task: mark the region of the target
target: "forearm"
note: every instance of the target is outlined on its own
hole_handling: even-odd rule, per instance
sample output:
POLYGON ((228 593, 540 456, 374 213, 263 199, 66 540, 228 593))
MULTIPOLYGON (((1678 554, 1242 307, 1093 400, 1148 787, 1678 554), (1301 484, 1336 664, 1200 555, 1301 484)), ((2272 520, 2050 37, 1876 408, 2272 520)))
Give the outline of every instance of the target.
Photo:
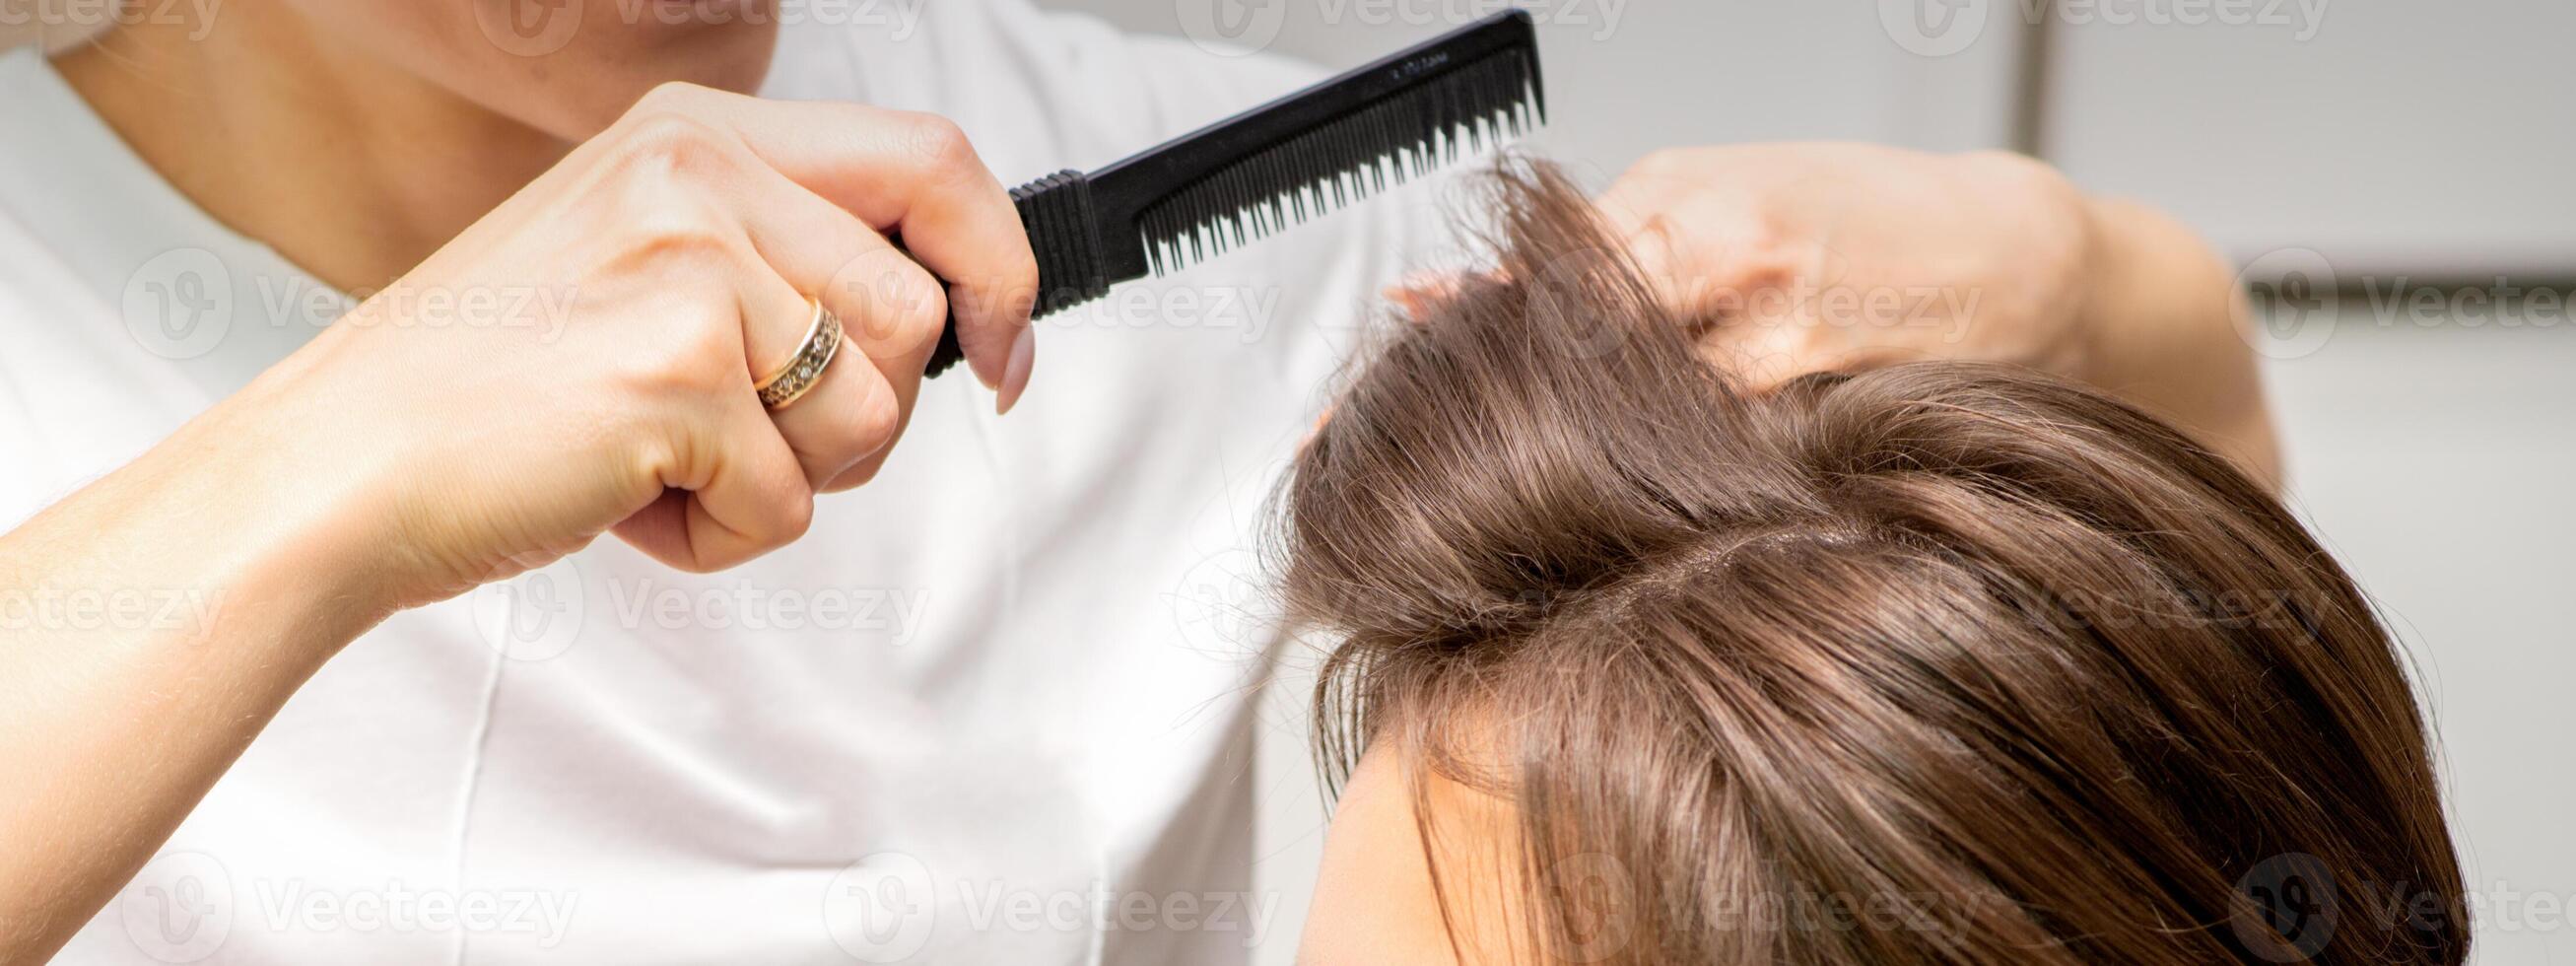
POLYGON ((2090 200, 2093 253, 2079 337, 2085 341, 2080 376, 2175 424, 2270 486, 2279 486, 2282 471, 2275 433, 2262 388, 2256 357, 2244 336, 2251 310, 2227 264, 2187 227, 2151 208, 2120 199, 2090 200))
POLYGON ((383 616, 364 591, 365 575, 323 544, 335 535, 316 481, 291 479, 277 461, 245 459, 211 440, 227 435, 196 425, 0 537, 0 690, 0 863, 0 962, 41 962, 85 922, 154 852, 286 700, 338 648, 383 616))

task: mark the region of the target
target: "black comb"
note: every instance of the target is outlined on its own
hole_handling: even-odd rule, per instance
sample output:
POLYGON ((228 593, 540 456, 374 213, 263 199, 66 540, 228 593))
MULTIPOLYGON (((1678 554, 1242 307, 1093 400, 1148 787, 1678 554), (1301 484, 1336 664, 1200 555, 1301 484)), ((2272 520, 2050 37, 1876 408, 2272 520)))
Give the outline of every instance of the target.
MULTIPOLYGON (((1525 11, 1511 9, 1085 175, 1071 170, 1049 175, 1011 192, 1039 265, 1039 291, 1032 317, 1041 317, 1101 297, 1116 282, 1173 272, 1454 162, 1461 153, 1520 134, 1545 120, 1544 92, 1532 19, 1525 11)), ((927 374, 936 376, 963 359, 952 323, 928 363, 927 374)))

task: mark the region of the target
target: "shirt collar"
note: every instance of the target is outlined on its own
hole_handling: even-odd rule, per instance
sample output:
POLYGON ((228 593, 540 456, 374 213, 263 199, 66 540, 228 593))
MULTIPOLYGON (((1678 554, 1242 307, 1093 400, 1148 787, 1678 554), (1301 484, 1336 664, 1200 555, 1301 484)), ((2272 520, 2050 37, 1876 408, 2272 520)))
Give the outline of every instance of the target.
POLYGON ((66 82, 37 48, 0 53, 0 102, 11 106, 0 118, 0 175, 10 189, 0 193, 0 208, 60 255, 60 263, 118 316, 136 345, 168 361, 212 398, 228 396, 299 347, 348 308, 349 298, 258 242, 219 222, 178 191, 136 153, 66 82))

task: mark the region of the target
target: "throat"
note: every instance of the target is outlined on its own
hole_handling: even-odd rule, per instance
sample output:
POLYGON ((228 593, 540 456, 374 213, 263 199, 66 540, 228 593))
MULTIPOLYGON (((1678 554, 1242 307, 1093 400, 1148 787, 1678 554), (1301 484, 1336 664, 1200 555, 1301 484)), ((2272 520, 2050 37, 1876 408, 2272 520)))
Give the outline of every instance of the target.
POLYGON ((265 16, 229 16, 205 27, 137 21, 56 58, 55 67, 106 124, 171 185, 227 228, 268 246, 319 280, 347 293, 367 295, 400 277, 570 151, 571 143, 509 118, 382 61, 329 46, 293 15, 274 8, 265 16))

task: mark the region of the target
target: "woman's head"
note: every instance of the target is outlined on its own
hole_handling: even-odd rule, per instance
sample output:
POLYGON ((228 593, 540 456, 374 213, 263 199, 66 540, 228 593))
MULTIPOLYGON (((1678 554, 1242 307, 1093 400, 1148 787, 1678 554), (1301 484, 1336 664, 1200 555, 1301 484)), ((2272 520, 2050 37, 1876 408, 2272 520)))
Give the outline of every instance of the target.
POLYGON ((1575 191, 1541 168, 1501 177, 1500 271, 1437 304, 1363 369, 1300 459, 1282 499, 1286 591, 1294 617, 1337 641, 1318 708, 1336 768, 1359 753, 1403 781, 1401 818, 1417 825, 1445 935, 1472 951, 1591 962, 2456 963, 2468 943, 2456 868, 2421 724, 2394 646, 2351 581, 2278 503, 2236 470, 2161 423, 2089 389, 2003 367, 1934 363, 1800 379, 1770 393, 1743 393, 1695 351, 1690 320, 1667 317, 1575 191))

